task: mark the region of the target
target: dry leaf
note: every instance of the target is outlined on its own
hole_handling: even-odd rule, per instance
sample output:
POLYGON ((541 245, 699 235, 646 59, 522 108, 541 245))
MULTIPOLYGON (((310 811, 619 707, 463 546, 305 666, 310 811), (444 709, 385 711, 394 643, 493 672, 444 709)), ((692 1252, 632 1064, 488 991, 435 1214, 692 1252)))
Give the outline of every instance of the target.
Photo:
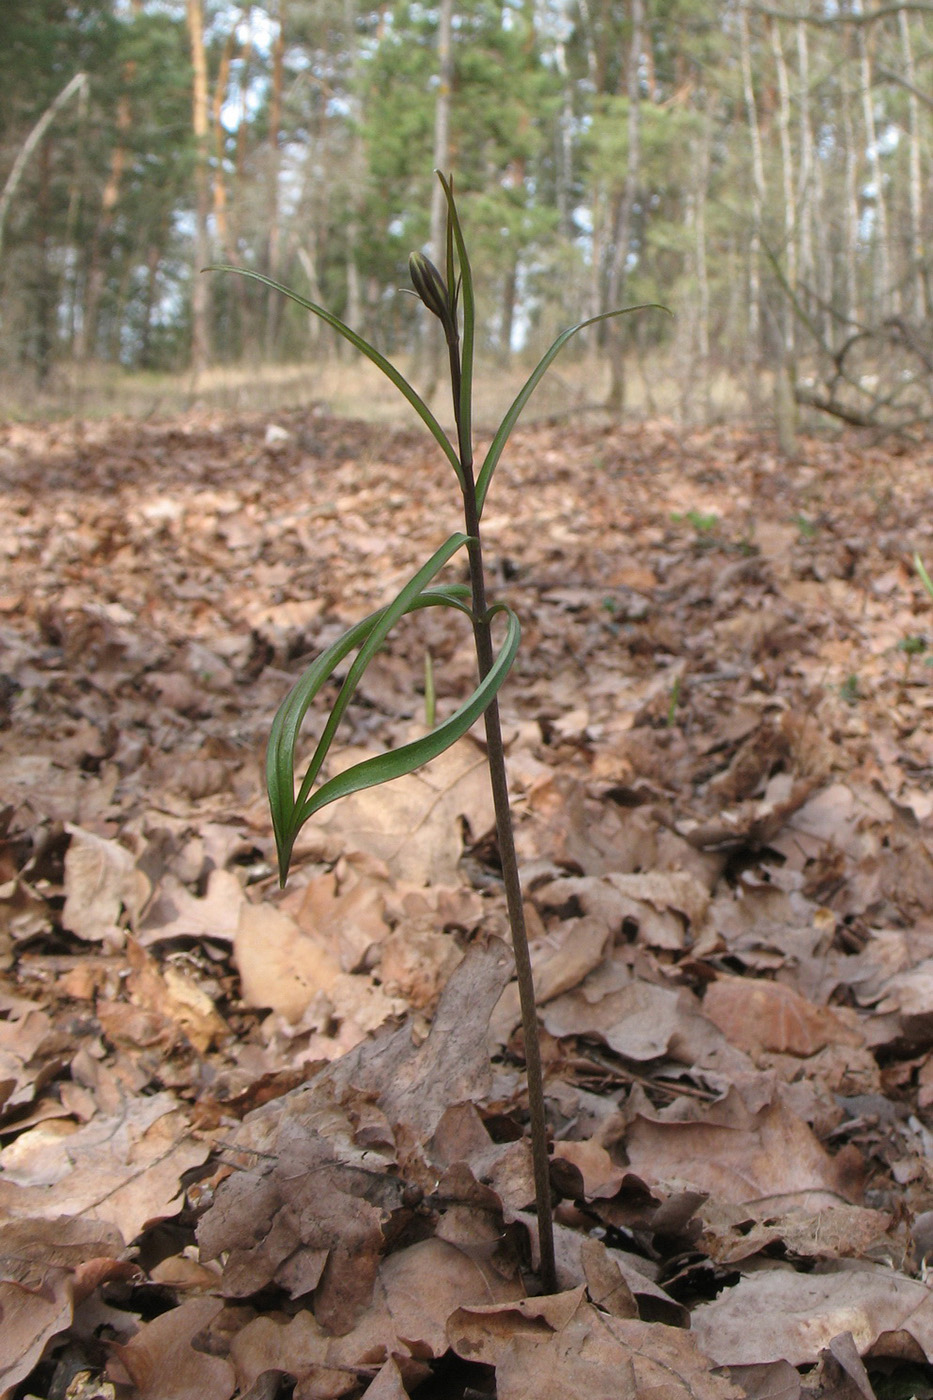
POLYGON ((124 1376, 135 1386, 138 1400, 230 1400, 235 1388, 234 1370, 229 1361, 197 1349, 192 1343, 217 1315, 223 1306, 217 1298, 204 1297, 187 1300, 140 1327, 139 1332, 126 1345, 112 1344, 112 1357, 107 1370, 116 1378, 122 1380, 124 1376))
MULTIPOLYGON (((339 840, 342 854, 348 847, 371 854, 385 863, 393 877, 418 884, 455 882, 462 846, 459 819, 465 816, 473 833, 485 832, 493 825, 494 815, 484 757, 470 738, 466 737, 416 773, 405 775, 386 785, 358 792, 324 810, 316 822, 317 832, 332 841, 339 840)), ((339 758, 341 768, 369 754, 345 752, 339 758)))
POLYGON ((299 928, 295 921, 272 905, 244 902, 240 908, 238 928, 234 942, 234 957, 241 979, 244 999, 248 1005, 275 1010, 291 1021, 298 1020, 314 998, 331 990, 341 971, 339 962, 299 928))
POLYGON ((751 982, 746 978, 720 977, 707 988, 703 1001, 703 1011, 719 1028, 732 1044, 754 1055, 764 1050, 808 1056, 831 1043, 856 1046, 862 1044, 864 1038, 830 1008, 815 1006, 788 986, 777 982, 761 981, 751 982))
POLYGON ((451 1318, 447 1328, 451 1346, 461 1357, 495 1366, 498 1400, 564 1400, 571 1394, 610 1400, 637 1400, 655 1393, 698 1400, 735 1400, 738 1390, 714 1373, 692 1337, 683 1330, 614 1317, 583 1301, 583 1288, 550 1297, 491 1308, 460 1308, 451 1318))
POLYGON ((717 1365, 738 1366, 785 1359, 795 1366, 813 1364, 840 1332, 851 1332, 860 1354, 885 1355, 885 1336, 903 1331, 913 1338, 929 1361, 933 1356, 933 1299, 926 1284, 878 1264, 857 1267, 806 1275, 784 1268, 753 1274, 694 1311, 691 1327, 699 1345, 717 1365))
POLYGON ((143 874, 136 870, 133 855, 116 841, 104 839, 70 824, 67 828, 71 839, 65 858, 65 904, 62 914, 63 924, 79 937, 88 941, 100 941, 115 947, 122 945, 127 923, 133 926, 148 895, 148 883, 143 874))
POLYGON ((822 1206, 827 1196, 847 1198, 851 1188, 848 1164, 840 1168, 826 1152, 807 1125, 778 1100, 752 1115, 739 1115, 735 1124, 665 1122, 637 1115, 624 1140, 631 1168, 649 1182, 680 1182, 728 1202, 741 1204, 770 1199, 778 1210, 793 1197, 804 1209, 822 1206))

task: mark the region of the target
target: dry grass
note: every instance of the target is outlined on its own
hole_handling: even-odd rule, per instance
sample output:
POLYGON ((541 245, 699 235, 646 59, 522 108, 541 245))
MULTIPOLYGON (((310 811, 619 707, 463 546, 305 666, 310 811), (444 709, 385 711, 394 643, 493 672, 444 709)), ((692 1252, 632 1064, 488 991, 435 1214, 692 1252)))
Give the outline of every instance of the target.
MULTIPOLYGON (((376 368, 360 358, 342 359, 333 354, 302 364, 217 367, 201 375, 129 372, 102 365, 59 365, 41 390, 25 377, 0 379, 0 417, 22 421, 80 417, 92 419, 115 415, 141 419, 169 417, 194 409, 270 412, 304 405, 319 407, 334 415, 390 424, 416 421, 411 410, 376 368)), ((746 395, 734 376, 722 371, 684 391, 667 356, 629 364, 627 417, 666 417, 680 422, 738 418, 749 411, 746 395)), ((553 366, 526 410, 526 421, 568 415, 602 413, 609 385, 608 366, 598 358, 567 358, 553 366)), ((477 422, 485 428, 498 422, 524 381, 531 365, 516 360, 510 365, 478 365, 475 396, 477 422)), ((451 416, 443 384, 431 402, 444 425, 451 416)))

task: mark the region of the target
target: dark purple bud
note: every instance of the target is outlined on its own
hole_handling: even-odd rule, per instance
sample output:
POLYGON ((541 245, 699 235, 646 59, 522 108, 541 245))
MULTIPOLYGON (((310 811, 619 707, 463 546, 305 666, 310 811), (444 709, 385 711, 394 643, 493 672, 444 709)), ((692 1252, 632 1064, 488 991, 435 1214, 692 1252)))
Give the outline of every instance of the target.
POLYGON ((427 257, 420 253, 411 253, 409 261, 410 276, 413 286, 419 297, 428 309, 441 320, 448 338, 457 334, 448 288, 436 266, 427 257))

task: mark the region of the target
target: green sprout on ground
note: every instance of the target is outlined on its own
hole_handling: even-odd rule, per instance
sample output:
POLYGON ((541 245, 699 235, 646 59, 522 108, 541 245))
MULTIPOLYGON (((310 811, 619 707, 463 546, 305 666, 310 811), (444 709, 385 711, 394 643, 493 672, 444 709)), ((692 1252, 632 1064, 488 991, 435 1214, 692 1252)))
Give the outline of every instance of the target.
POLYGON ((719 518, 717 514, 703 512, 694 507, 685 512, 672 512, 671 517, 672 522, 679 524, 685 521, 690 524, 700 539, 710 536, 716 529, 719 523, 719 518))
POLYGON ((852 706, 856 705, 861 697, 859 681, 859 676, 855 673, 849 673, 839 687, 839 691, 840 697, 847 705, 852 706))
POLYGON ((801 539, 810 540, 814 539, 819 533, 819 525, 800 511, 792 517, 792 521, 796 526, 799 532, 801 539))
POLYGON ((508 604, 487 601, 481 521, 488 488, 510 434, 532 393, 564 345, 583 328, 642 307, 607 312, 572 326, 559 335, 530 374, 507 411, 477 471, 472 447, 472 390, 476 319, 473 278, 451 181, 439 174, 447 205, 445 276, 421 253, 412 254, 409 266, 414 291, 441 324, 446 345, 456 433, 452 440, 421 396, 391 362, 334 314, 258 272, 224 265, 210 270, 240 273, 272 287, 327 323, 385 374, 421 418, 454 471, 462 498, 464 531, 452 534, 414 574, 391 603, 363 619, 329 647, 300 678, 282 704, 273 723, 267 754, 267 785, 278 856, 280 883, 285 884, 298 832, 318 810, 341 797, 414 771, 459 740, 482 716, 485 727, 487 761, 494 804, 498 844, 520 994, 542 1286, 549 1294, 557 1289, 541 1054, 533 981, 510 807, 497 695, 516 657, 520 636, 519 620, 508 604), (368 665, 402 616, 431 606, 449 608, 466 615, 473 629, 478 677, 476 688, 455 712, 417 740, 355 764, 317 785, 335 734, 368 665), (304 776, 296 790, 295 759, 301 725, 316 695, 355 651, 304 776), (467 551, 469 586, 435 582, 445 565, 461 550, 467 551), (504 624, 497 652, 493 625, 504 624))
POLYGON ((911 634, 901 639, 897 644, 897 650, 904 654, 904 670, 901 682, 905 686, 909 679, 912 657, 924 654, 927 649, 927 642, 925 637, 919 634, 911 634))

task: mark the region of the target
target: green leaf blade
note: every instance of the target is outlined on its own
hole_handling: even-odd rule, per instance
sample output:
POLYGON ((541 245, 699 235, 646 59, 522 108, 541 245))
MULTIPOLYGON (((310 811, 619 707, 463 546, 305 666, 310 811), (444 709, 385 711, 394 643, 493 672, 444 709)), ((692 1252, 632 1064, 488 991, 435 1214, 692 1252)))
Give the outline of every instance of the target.
POLYGON ((432 434, 453 467, 462 485, 463 475, 457 453, 444 430, 422 398, 396 367, 373 346, 338 317, 323 307, 303 297, 291 289, 257 271, 228 264, 211 264, 204 271, 228 272, 255 280, 282 294, 321 319, 371 361, 390 380, 412 407, 432 434))
POLYGON ((520 641, 521 631, 517 616, 511 609, 506 609, 508 617, 507 633, 501 649, 485 679, 457 711, 428 734, 398 749, 362 761, 325 783, 305 802, 296 815, 300 824, 323 807, 344 796, 385 782, 412 772, 438 756, 464 735, 484 712, 501 687, 514 661, 520 641))
POLYGON ((472 403, 475 333, 475 296, 471 265, 453 192, 452 183, 441 172, 437 172, 444 191, 448 207, 448 227, 452 230, 460 269, 463 312, 463 323, 461 357, 460 410, 461 440, 468 445, 472 439, 472 403))
POLYGON ((325 760, 339 724, 368 665, 401 615, 431 606, 449 606, 472 616, 468 604, 469 588, 456 584, 428 587, 436 575, 470 537, 457 531, 417 570, 390 604, 363 619, 323 652, 294 685, 280 707, 272 724, 266 759, 266 783, 279 863, 280 882, 284 884, 295 839, 303 821, 297 815, 309 799, 313 785, 325 760), (354 650, 358 650, 320 736, 296 797, 295 790, 295 752, 301 725, 313 700, 341 662, 354 650))
POLYGON ((490 481, 517 420, 537 386, 566 343, 578 333, 590 326, 600 322, 635 312, 655 309, 671 314, 666 307, 652 303, 634 306, 604 313, 587 319, 567 329, 559 335, 531 373, 506 413, 487 452, 477 480, 477 500, 478 510, 481 516, 490 481))

